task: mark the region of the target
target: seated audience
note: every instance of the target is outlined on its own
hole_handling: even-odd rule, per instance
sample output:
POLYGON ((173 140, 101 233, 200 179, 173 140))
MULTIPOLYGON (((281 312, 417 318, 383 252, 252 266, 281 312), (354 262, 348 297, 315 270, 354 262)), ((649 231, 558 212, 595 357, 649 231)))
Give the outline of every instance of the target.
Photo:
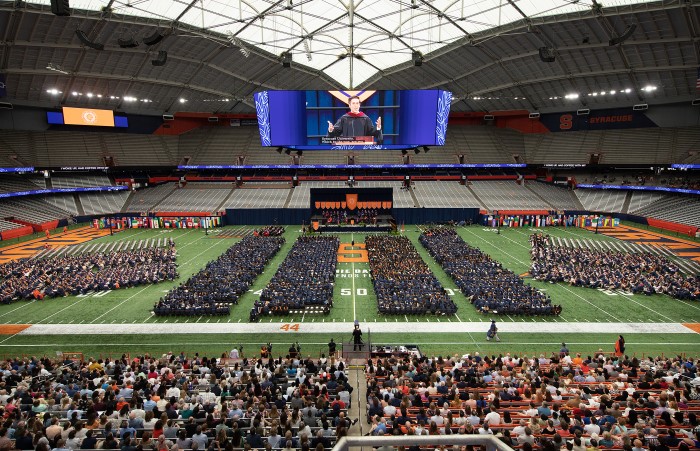
POLYGON ((337 260, 337 254, 340 242, 336 236, 316 236, 314 237, 299 237, 271 280, 260 296, 260 300, 255 302, 251 315, 251 320, 255 320, 262 315, 287 315, 290 310, 302 310, 307 306, 319 306, 328 314, 333 303, 333 290, 337 260))
POLYGON ((457 307, 447 294, 435 276, 417 252, 413 245, 407 237, 387 236, 368 236, 366 240, 366 248, 368 252, 370 271, 378 302, 378 312, 388 314, 422 314, 427 313, 444 315, 456 313, 457 307))
POLYGON ((561 306, 551 304, 551 299, 545 294, 531 286, 524 283, 520 277, 507 269, 477 248, 470 246, 451 228, 442 227, 428 229, 419 237, 420 241, 451 278, 479 312, 488 314, 529 315, 557 315, 561 313, 561 306))
POLYGON ((231 303, 236 304, 241 295, 246 292, 253 282, 262 272, 265 266, 270 260, 281 248, 285 240, 281 238, 249 236, 245 238, 231 247, 217 259, 208 263, 205 268, 169 292, 154 305, 154 314, 159 316, 166 315, 184 315, 189 316, 212 315, 229 315, 231 303))
POLYGON ((583 248, 572 248, 555 245, 546 234, 534 234, 530 237, 532 265, 530 272, 535 279, 554 283, 563 282, 575 286, 627 291, 635 294, 640 293, 650 295, 658 293, 685 300, 700 300, 700 279, 696 276, 685 276, 675 264, 664 257, 647 253, 626 253, 583 248))

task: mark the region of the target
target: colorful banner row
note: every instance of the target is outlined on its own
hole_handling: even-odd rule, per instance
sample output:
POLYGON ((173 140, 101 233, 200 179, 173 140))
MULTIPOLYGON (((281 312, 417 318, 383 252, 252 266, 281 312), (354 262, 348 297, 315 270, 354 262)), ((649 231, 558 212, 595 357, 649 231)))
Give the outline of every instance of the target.
POLYGON ((167 229, 206 228, 219 227, 223 225, 221 218, 217 216, 211 217, 117 217, 104 217, 97 219, 93 219, 93 227, 100 229, 110 228, 115 229, 138 228, 144 228, 159 229, 163 228, 167 229))
POLYGON ((619 226, 620 219, 606 216, 590 215, 570 215, 559 214, 555 215, 488 215, 483 217, 483 225, 493 227, 545 227, 552 226, 575 227, 583 228, 586 227, 615 227, 619 226))
MULTIPOLYGON (((359 209, 392 209, 392 201, 382 201, 360 202, 356 202, 356 207, 359 209)), ((315 201, 315 208, 323 210, 330 209, 347 209, 354 210, 355 208, 346 202, 331 202, 315 201)))

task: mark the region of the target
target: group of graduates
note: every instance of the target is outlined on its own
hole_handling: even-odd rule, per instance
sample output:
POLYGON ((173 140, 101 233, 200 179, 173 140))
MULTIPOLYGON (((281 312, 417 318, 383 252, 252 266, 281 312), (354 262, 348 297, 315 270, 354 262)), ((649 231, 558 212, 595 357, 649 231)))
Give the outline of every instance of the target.
POLYGON ((675 298, 687 300, 700 300, 700 279, 696 276, 684 276, 676 265, 664 257, 645 253, 629 253, 557 246, 551 243, 548 236, 543 234, 535 234, 530 237, 532 265, 530 272, 535 279, 554 283, 563 282, 575 286, 613 290, 620 290, 648 295, 659 293, 666 294, 675 298))
POLYGON ((288 448, 331 448, 337 439, 345 435, 353 423, 346 416, 352 385, 348 383, 343 361, 324 357, 313 359, 299 355, 285 358, 252 360, 237 358, 235 365, 219 366, 215 358, 168 353, 159 358, 143 355, 113 359, 77 361, 44 358, 8 359, 0 363, 0 411, 3 415, 0 439, 2 449, 34 450, 39 451, 92 449, 140 451, 206 450, 265 449, 265 442, 275 449, 288 448))
POLYGON ((387 314, 422 314, 427 313, 443 315, 456 313, 457 308, 437 279, 422 259, 409 239, 405 237, 389 236, 368 236, 366 240, 371 275, 377 297, 379 312, 387 314))
POLYGON ((303 236, 298 238, 268 285, 262 292, 259 301, 256 301, 250 315, 251 320, 255 321, 260 315, 287 315, 290 310, 304 309, 306 305, 313 306, 319 306, 328 314, 332 306, 335 275, 337 260, 337 254, 340 242, 337 236, 303 236))
POLYGON ((519 276, 504 268, 501 264, 477 248, 468 245, 452 228, 445 227, 429 228, 420 236, 419 240, 457 285, 479 312, 515 315, 557 315, 561 313, 561 306, 552 304, 548 296, 523 282, 519 276))
POLYGON ((229 315, 231 303, 236 304, 241 295, 246 292, 253 282, 263 271, 265 266, 280 249, 285 242, 284 238, 276 237, 249 236, 232 246, 222 255, 217 259, 208 263, 202 270, 174 289, 169 292, 154 305, 154 315, 172 315, 197 316, 204 315, 229 315))
POLYGON ((322 213, 326 224, 350 224, 353 219, 356 225, 360 223, 371 224, 376 223, 377 217, 379 214, 379 209, 359 209, 359 208, 352 211, 346 210, 324 210, 322 213))
POLYGON ((16 260, 0 265, 0 302, 7 305, 15 300, 40 300, 47 298, 84 294, 93 291, 113 290, 177 279, 178 276, 175 245, 172 239, 167 246, 61 256, 56 258, 16 260))

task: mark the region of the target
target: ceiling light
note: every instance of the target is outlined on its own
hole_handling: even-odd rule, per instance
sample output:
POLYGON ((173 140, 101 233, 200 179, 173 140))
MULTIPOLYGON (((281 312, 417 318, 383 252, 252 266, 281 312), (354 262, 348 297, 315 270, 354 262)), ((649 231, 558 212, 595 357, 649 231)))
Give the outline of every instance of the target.
POLYGON ((616 94, 616 90, 611 90, 609 93, 612 95, 616 94))
POLYGON ((74 92, 76 91, 72 92, 73 97, 74 96, 78 96, 78 92, 74 92))
POLYGON ((90 98, 94 97, 93 96, 93 94, 91 93, 87 93, 87 97, 90 98))
POLYGON ((590 95, 595 96, 599 95, 598 94, 597 92, 594 92, 590 95))
POLYGON ((187 100, 183 98, 180 98, 179 101, 180 103, 184 103, 188 101, 187 100))
POLYGON ((116 98, 112 95, 111 94, 110 99, 114 99, 116 98))
POLYGON ((102 95, 101 94, 97 94, 98 99, 99 98, 102 98, 102 95))
POLYGON ((607 93, 605 91, 601 91, 600 94, 600 95, 604 95, 607 93))
POLYGON ((651 85, 647 85, 641 90, 648 92, 650 92, 656 90, 656 86, 651 85))
POLYGON ((568 99, 575 99, 579 98, 579 94, 577 93, 572 93, 565 95, 565 98, 568 99))
POLYGON ((628 88, 624 90, 625 93, 629 93, 632 91, 630 90, 632 89, 628 88))

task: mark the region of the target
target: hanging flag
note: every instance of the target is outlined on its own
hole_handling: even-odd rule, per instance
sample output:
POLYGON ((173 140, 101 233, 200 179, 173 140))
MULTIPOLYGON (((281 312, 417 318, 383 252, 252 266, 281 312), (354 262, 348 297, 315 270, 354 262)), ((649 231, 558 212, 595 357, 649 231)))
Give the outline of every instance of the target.
POLYGON ((345 197, 347 207, 349 210, 353 210, 357 208, 358 202, 358 194, 346 194, 345 197))
POLYGON ((316 201, 315 203, 315 207, 316 209, 320 209, 321 207, 321 203, 320 201, 316 201))

